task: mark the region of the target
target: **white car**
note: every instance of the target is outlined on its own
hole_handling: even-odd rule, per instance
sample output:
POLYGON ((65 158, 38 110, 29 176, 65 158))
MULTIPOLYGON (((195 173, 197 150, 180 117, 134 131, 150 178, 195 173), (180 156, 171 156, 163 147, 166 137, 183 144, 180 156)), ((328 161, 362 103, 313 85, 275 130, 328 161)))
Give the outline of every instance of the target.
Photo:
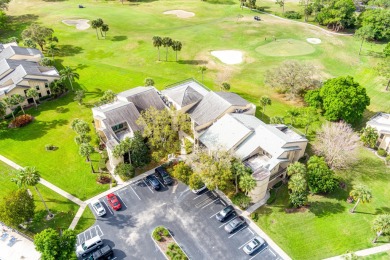
POLYGON ((243 247, 243 251, 247 254, 249 255, 253 253, 253 252, 259 248, 265 243, 264 239, 263 239, 259 236, 258 236, 254 238, 243 247))
POLYGON ((106 211, 102 204, 101 204, 99 200, 95 200, 91 202, 92 207, 96 213, 99 217, 102 216, 106 214, 106 211))

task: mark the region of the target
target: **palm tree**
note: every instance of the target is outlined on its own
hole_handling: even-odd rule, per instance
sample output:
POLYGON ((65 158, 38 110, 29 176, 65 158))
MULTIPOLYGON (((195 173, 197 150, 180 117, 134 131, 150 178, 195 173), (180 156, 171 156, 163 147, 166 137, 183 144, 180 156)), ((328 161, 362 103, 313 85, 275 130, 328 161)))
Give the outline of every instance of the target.
POLYGON ((172 48, 176 53, 176 62, 177 60, 177 52, 180 51, 181 51, 182 47, 182 43, 179 41, 173 41, 172 44, 172 48))
POLYGON ((373 223, 373 229, 376 233, 376 237, 374 238, 373 243, 376 243, 377 240, 382 234, 387 235, 385 234, 390 234, 390 215, 388 214, 384 214, 386 215, 381 215, 377 216, 373 223))
POLYGON ((368 202, 366 203, 369 203, 370 202, 372 198, 372 194, 370 189, 367 187, 363 185, 357 185, 353 187, 354 188, 350 191, 350 195, 356 202, 356 203, 352 209, 349 211, 353 214, 359 202, 362 201, 362 203, 368 202))
POLYGON ((96 18, 97 26, 100 30, 101 35, 103 38, 102 27, 104 23, 102 19, 100 18, 98 18, 97 20, 96 18))
POLYGON ((99 39, 98 30, 99 26, 99 22, 96 20, 92 20, 91 25, 92 28, 96 30, 96 34, 98 40, 99 39))
POLYGON ((34 88, 29 88, 31 89, 28 89, 26 93, 27 97, 29 97, 33 98, 34 103, 37 109, 37 106, 36 99, 39 95, 38 91, 34 88))
POLYGON ((49 216, 52 216, 52 214, 48 208, 43 198, 36 185, 40 182, 40 175, 38 171, 33 167, 27 166, 27 167, 19 169, 16 173, 16 177, 11 179, 12 182, 16 183, 19 188, 30 186, 33 186, 38 194, 45 207, 47 211, 49 216))
POLYGON ((300 114, 299 110, 295 109, 289 109, 291 110, 287 110, 287 117, 289 117, 291 122, 291 125, 294 125, 295 123, 295 118, 299 116, 300 114))
POLYGON ((79 148, 79 154, 83 157, 85 157, 87 162, 89 162, 92 170, 92 172, 94 172, 94 168, 93 167, 91 159, 90 161, 90 156, 94 151, 94 150, 93 146, 88 143, 82 143, 79 148))
POLYGON ((229 83, 225 82, 223 82, 221 86, 221 89, 227 91, 229 91, 231 87, 231 85, 229 83))
POLYGON ((207 69, 207 67, 205 66, 200 66, 199 68, 199 72, 201 72, 202 78, 202 82, 203 84, 204 77, 204 73, 207 69))
POLYGON ((59 51, 59 49, 55 43, 51 42, 46 46, 47 50, 47 53, 52 56, 52 60, 54 60, 54 56, 55 52, 59 51))
POLYGON ((247 196, 249 192, 255 188, 257 184, 255 179, 253 178, 251 174, 245 174, 241 176, 239 182, 240 189, 245 192, 245 193, 247 196))
POLYGON ((167 62, 168 49, 171 45, 172 47, 172 39, 169 37, 164 37, 162 40, 162 44, 166 49, 166 60, 167 62))
POLYGON ((23 113, 24 115, 25 113, 25 112, 23 108, 23 104, 22 104, 25 100, 27 98, 19 94, 15 94, 14 96, 13 94, 13 97, 16 103, 19 104, 23 113))
POLYGON ((17 105, 17 104, 14 98, 12 97, 5 97, 3 100, 7 108, 8 107, 11 111, 11 113, 13 117, 13 119, 15 119, 14 112, 12 108, 16 105, 17 105))
POLYGON ((67 78, 69 81, 73 92, 73 90, 74 90, 72 82, 75 78, 78 79, 79 79, 79 74, 74 70, 68 66, 65 67, 65 68, 60 71, 61 80, 65 81, 67 78))
POLYGON ((272 103, 271 99, 267 96, 262 96, 260 99, 260 103, 263 109, 262 118, 262 120, 265 113, 265 109, 267 105, 271 105, 272 103))
POLYGON ((101 29, 104 33, 104 37, 106 37, 106 32, 109 31, 109 26, 107 24, 103 24, 101 27, 101 29))
POLYGON ((236 161, 232 163, 232 172, 234 176, 235 180, 235 187, 236 189, 235 194, 239 193, 238 192, 239 177, 245 175, 247 175, 251 173, 251 169, 245 166, 242 162, 238 161, 236 161))
POLYGON ((4 118, 6 114, 6 110, 7 106, 0 100, 0 118, 1 116, 4 120, 4 118))
POLYGON ((288 182, 288 188, 293 192, 304 193, 307 189, 307 182, 305 178, 305 175, 299 173, 291 176, 290 180, 288 182))
POLYGON ((162 45, 162 38, 158 36, 155 36, 151 39, 153 39, 153 46, 158 48, 158 61, 160 61, 160 49, 159 49, 162 45))

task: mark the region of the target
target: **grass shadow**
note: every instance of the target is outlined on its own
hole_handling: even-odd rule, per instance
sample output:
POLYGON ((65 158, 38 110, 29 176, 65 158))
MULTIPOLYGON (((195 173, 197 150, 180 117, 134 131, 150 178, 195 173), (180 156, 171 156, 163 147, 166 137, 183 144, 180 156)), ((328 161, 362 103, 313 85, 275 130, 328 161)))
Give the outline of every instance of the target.
POLYGON ((15 16, 8 16, 8 23, 7 21, 5 28, 7 29, 0 30, 1 34, 1 39, 6 39, 10 37, 14 36, 19 38, 23 30, 25 29, 31 24, 37 21, 39 17, 38 15, 32 14, 23 14, 25 15, 15 16))
POLYGON ((59 57, 73 56, 77 54, 80 54, 83 50, 83 48, 81 47, 67 44, 65 45, 58 45, 58 46, 60 50, 57 54, 56 56, 59 57))
POLYGON ((381 208, 376 208, 375 211, 375 215, 386 214, 390 214, 390 207, 379 207, 381 208))
POLYGON ((128 37, 123 35, 119 35, 121 36, 113 36, 111 39, 111 41, 116 41, 114 42, 119 41, 123 41, 128 39, 128 37))
POLYGON ((236 2, 232 0, 205 0, 205 2, 212 4, 221 4, 232 5, 236 4, 236 2))
POLYGON ((180 60, 176 62, 180 64, 196 65, 204 65, 208 63, 206 60, 180 60))
POLYGON ((339 203, 325 202, 315 201, 310 204, 310 206, 309 210, 319 218, 329 216, 329 215, 341 213, 345 211, 345 207, 339 203))

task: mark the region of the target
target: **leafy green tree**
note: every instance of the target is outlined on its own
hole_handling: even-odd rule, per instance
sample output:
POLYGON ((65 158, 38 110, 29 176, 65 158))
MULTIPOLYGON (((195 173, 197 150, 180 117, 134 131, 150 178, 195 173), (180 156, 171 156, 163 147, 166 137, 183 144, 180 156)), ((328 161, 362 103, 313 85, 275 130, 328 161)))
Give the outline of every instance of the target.
POLYGON ((374 238, 373 243, 376 243, 378 239, 381 235, 390 235, 390 215, 388 214, 383 214, 385 215, 380 215, 376 217, 373 223, 373 229, 376 233, 376 237, 374 238))
POLYGON ((83 134, 76 136, 74 140, 78 146, 79 145, 80 145, 84 143, 89 143, 91 140, 92 139, 90 135, 86 134, 83 134))
POLYGON ((308 199, 307 182, 304 175, 300 171, 295 173, 290 177, 288 184, 288 187, 290 191, 289 194, 290 203, 295 207, 300 207, 306 204, 308 199))
POLYGON ((73 69, 68 66, 65 67, 65 68, 60 71, 61 80, 63 81, 68 80, 71 86, 72 90, 74 90, 73 86, 72 81, 74 81, 74 79, 79 79, 79 74, 73 69))
POLYGON ((130 164, 125 163, 121 162, 115 168, 115 169, 114 173, 122 178, 122 180, 126 181, 134 177, 135 175, 135 168, 130 164))
POLYGON ((20 190, 13 191, 9 193, 1 200, 0 205, 0 217, 2 221, 8 225, 15 227, 28 221, 34 217, 34 213, 35 209, 34 199, 29 195, 26 189, 18 189, 20 190))
POLYGON ((52 62, 53 61, 49 58, 45 57, 41 59, 39 63, 41 66, 47 66, 45 67, 51 66, 52 62))
MULTIPOLYGON (((385 90, 388 91, 390 87, 390 56, 386 58, 376 66, 376 69, 378 73, 381 77, 385 78, 387 82, 385 90)), ((389 43, 387 46, 390 46, 390 45, 389 43)), ((389 53, 390 51, 390 47, 389 48, 389 53)))
POLYGON ((313 124, 318 123, 320 119, 318 114, 317 109, 316 109, 312 107, 305 107, 300 109, 300 116, 298 119, 299 124, 305 128, 305 135, 307 135, 310 128, 313 124))
POLYGON ((264 117, 265 113, 266 106, 271 105, 272 105, 272 103, 271 99, 267 96, 262 96, 260 99, 260 105, 261 105, 263 109, 262 118, 264 117))
POLYGON ((321 99, 321 105, 325 118, 331 121, 343 120, 348 123, 355 123, 361 119, 364 111, 369 104, 370 106, 370 99, 366 93, 366 89, 356 82, 354 80, 350 75, 346 77, 341 77, 330 79, 325 82, 320 90, 319 95, 321 99))
POLYGON ((376 129, 372 127, 368 126, 361 130, 360 140, 362 141, 364 145, 373 149, 374 148, 375 148, 378 137, 378 133, 376 129))
POLYGON ((130 152, 131 148, 131 139, 128 137, 123 140, 117 145, 114 147, 113 152, 113 156, 116 158, 121 158, 126 154, 128 154, 129 159, 131 160, 130 152))
POLYGON ((115 93, 111 90, 106 90, 103 95, 101 99, 100 98, 101 102, 106 103, 111 103, 115 101, 116 97, 116 93, 115 93))
POLYGON ((0 100, 0 117, 4 118, 6 114, 7 105, 6 107, 5 103, 2 102, 2 100, 0 100))
POLYGON ((204 80, 204 73, 206 72, 207 68, 206 66, 200 66, 199 69, 200 74, 201 72, 202 80, 202 84, 204 80))
POLYGON ((109 26, 106 24, 102 24, 101 29, 102 32, 104 32, 104 36, 106 39, 106 34, 109 30, 109 26))
POLYGON ((77 134, 81 135, 88 134, 90 132, 90 128, 88 123, 80 119, 77 118, 72 121, 71 126, 72 130, 74 130, 77 134))
POLYGON ((37 45, 32 39, 28 38, 26 38, 23 43, 24 45, 25 46, 29 48, 34 48, 34 50, 37 46, 37 45))
POLYGON ((154 86, 155 83, 153 79, 151 78, 146 78, 144 81, 144 85, 147 86, 154 86))
POLYGON ((88 143, 82 143, 79 148, 79 153, 81 156, 86 158, 87 162, 90 162, 92 165, 91 159, 90 161, 90 156, 94 151, 94 150, 93 146, 88 143))
POLYGON ((361 54, 362 48, 364 41, 369 41, 373 39, 374 39, 375 35, 374 28, 370 25, 366 25, 368 26, 363 26, 357 30, 356 29, 355 36, 361 39, 361 42, 359 51, 359 55, 361 54))
POLYGON ((148 147, 140 131, 136 131, 131 139, 130 151, 130 155, 132 164, 135 168, 138 168, 147 165, 151 161, 149 148, 148 147))
POLYGON ((63 93, 68 90, 67 89, 65 85, 62 80, 55 80, 51 82, 49 86, 50 89, 52 94, 56 96, 58 96, 58 95, 63 93))
POLYGON ((354 188, 350 191, 350 195, 356 202, 354 206, 350 211, 352 213, 354 213, 355 210, 360 201, 363 203, 368 203, 371 201, 372 197, 372 193, 370 189, 366 186, 362 185, 358 184, 360 185, 356 185, 352 187, 354 188))
MULTIPOLYGON (((190 180, 190 178, 193 174, 194 175, 192 170, 191 167, 183 162, 179 162, 178 164, 173 167, 173 169, 172 173, 173 177, 179 180, 188 185, 190 180)), ((196 178, 195 176, 194 178, 196 178)))
POLYGON ((290 192, 289 194, 289 198, 291 205, 295 206, 294 207, 298 208, 306 204, 308 200, 308 192, 290 192))
POLYGON ((278 6, 282 7, 282 13, 284 13, 285 1, 286 0, 276 0, 275 4, 280 5, 278 6))
POLYGON ((19 94, 16 94, 12 95, 12 97, 15 101, 20 107, 22 111, 23 114, 25 114, 25 112, 23 108, 23 104, 26 99, 25 97, 19 94))
POLYGON ((48 43, 46 46, 47 54, 52 56, 52 60, 54 61, 54 57, 55 53, 59 51, 60 49, 56 46, 58 45, 52 42, 48 43))
POLYGON ((26 29, 22 32, 22 38, 25 39, 29 39, 36 43, 40 46, 41 50, 44 51, 44 46, 49 39, 53 37, 53 33, 54 33, 53 29, 42 26, 34 23, 35 24, 32 24, 26 29))
POLYGON ((300 114, 300 113, 299 109, 295 108, 287 110, 286 115, 287 113, 286 117, 290 118, 290 121, 291 125, 295 125, 296 123, 296 119, 300 114))
POLYGON ((179 41, 172 41, 172 45, 171 46, 174 52, 175 50, 176 54, 176 61, 178 60, 177 57, 178 51, 181 51, 182 47, 182 43, 179 41))
POLYGON ((45 201, 37 187, 37 185, 40 181, 40 175, 36 168, 34 167, 27 166, 27 167, 19 169, 19 170, 15 172, 15 177, 10 180, 15 183, 19 188, 26 188, 29 186, 33 186, 35 189, 40 198, 44 205, 47 211, 49 216, 52 216, 52 214, 48 208, 45 201))
POLYGON ((306 173, 306 169, 305 165, 299 162, 294 162, 296 163, 290 164, 287 168, 287 172, 288 176, 291 176, 297 174, 305 175, 306 173))
POLYGON ((83 90, 78 90, 75 92, 74 101, 78 102, 79 105, 82 105, 83 101, 83 99, 85 96, 85 91, 83 90))
POLYGON ((378 8, 374 9, 368 9, 362 13, 359 17, 360 21, 361 19, 362 28, 366 27, 370 28, 370 35, 374 40, 381 41, 389 41, 390 39, 390 29, 388 25, 389 23, 390 25, 390 9, 387 9, 378 8))
POLYGON ((12 97, 7 97, 3 98, 3 100, 5 104, 5 106, 9 108, 13 117, 13 119, 15 119, 13 107, 18 104, 17 103, 16 100, 11 96, 12 97))
POLYGON ((231 170, 234 177, 235 189, 235 194, 237 194, 239 190, 238 189, 239 180, 241 176, 246 175, 250 175, 252 172, 252 170, 240 161, 238 160, 234 160, 232 164, 232 168, 231 170))
POLYGON ((338 185, 338 181, 333 171, 330 170, 323 157, 311 156, 307 164, 307 176, 309 189, 314 193, 328 193, 334 191, 338 185))
POLYGON ((200 175, 195 173, 193 174, 189 177, 189 185, 190 189, 195 190, 197 190, 203 187, 204 186, 204 182, 203 184, 202 179, 200 175))
POLYGON ((251 8, 255 8, 256 6, 256 0, 248 0, 249 4, 250 9, 251 8))
POLYGON ((223 82, 221 85, 221 90, 229 91, 231 87, 232 86, 228 83, 227 82, 223 82))
POLYGON ((333 30, 338 31, 342 30, 346 28, 352 28, 355 23, 355 14, 356 8, 352 0, 330 0, 325 3, 323 8, 318 12, 315 19, 320 25, 324 25, 333 30))
POLYGON ((241 190, 245 192, 246 195, 255 188, 257 184, 255 179, 253 178, 251 174, 245 174, 241 176, 240 177, 239 182, 239 186, 241 190))
POLYGON ((275 117, 271 117, 270 120, 270 124, 284 124, 284 118, 279 116, 273 116, 275 117))
POLYGON ((172 42, 173 42, 171 38, 169 37, 165 37, 163 38, 162 39, 162 44, 164 48, 165 46, 166 50, 166 62, 167 60, 168 52, 168 48, 172 46, 172 42))
POLYGON ((37 99, 39 95, 38 91, 34 88, 29 88, 26 93, 26 96, 32 98, 33 98, 34 103, 36 108, 37 108, 37 106, 36 99, 37 99))
POLYGON ((152 38, 153 42, 153 46, 158 48, 158 61, 160 61, 160 48, 162 45, 162 38, 159 36, 155 36, 152 38))
POLYGON ((49 228, 42 231, 34 236, 34 243, 36 248, 41 254, 42 260, 76 260, 75 249, 74 249, 77 239, 76 231, 70 229, 63 231, 61 235, 56 231, 50 228, 49 228))

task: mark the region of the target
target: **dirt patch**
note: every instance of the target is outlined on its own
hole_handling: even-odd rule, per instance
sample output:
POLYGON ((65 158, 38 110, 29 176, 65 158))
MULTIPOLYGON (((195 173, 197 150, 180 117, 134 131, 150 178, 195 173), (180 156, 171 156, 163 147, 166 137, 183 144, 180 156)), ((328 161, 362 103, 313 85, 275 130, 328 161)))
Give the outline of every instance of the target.
POLYGON ((170 11, 166 11, 162 14, 173 15, 175 15, 179 18, 189 18, 195 16, 195 13, 182 10, 168 10, 170 11))
POLYGON ((89 20, 85 19, 78 19, 76 20, 62 20, 63 23, 69 26, 75 26, 77 30, 85 30, 89 28, 91 26, 88 24, 89 20))

